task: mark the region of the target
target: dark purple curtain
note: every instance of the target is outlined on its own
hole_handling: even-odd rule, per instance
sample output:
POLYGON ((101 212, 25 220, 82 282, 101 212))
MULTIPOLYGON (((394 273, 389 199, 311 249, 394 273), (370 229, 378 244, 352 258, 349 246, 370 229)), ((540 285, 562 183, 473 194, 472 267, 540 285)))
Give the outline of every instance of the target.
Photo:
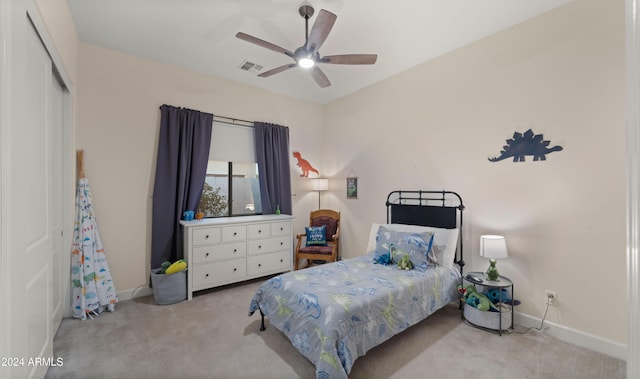
POLYGON ((152 235, 151 268, 158 268, 164 260, 172 262, 183 258, 183 249, 180 222, 184 210, 197 210, 204 184, 209 156, 213 115, 189 109, 162 105, 156 172, 153 194, 152 235))
POLYGON ((288 127, 261 122, 255 122, 254 130, 255 150, 258 167, 262 209, 263 214, 275 214, 278 205, 282 214, 292 214, 291 188, 290 157, 289 154, 289 131, 288 127))

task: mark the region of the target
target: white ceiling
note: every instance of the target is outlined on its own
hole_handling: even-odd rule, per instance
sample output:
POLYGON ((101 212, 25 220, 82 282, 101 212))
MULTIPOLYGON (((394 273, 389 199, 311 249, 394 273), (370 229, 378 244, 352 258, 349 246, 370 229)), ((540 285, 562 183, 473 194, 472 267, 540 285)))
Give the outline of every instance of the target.
POLYGON ((297 98, 322 104, 327 103, 433 58, 567 3, 571 0, 306 0, 68 0, 80 41, 179 66, 297 98), (320 65, 333 85, 323 89, 318 86, 304 69, 297 67, 268 78, 257 77, 257 73, 240 70, 240 65, 246 60, 264 66, 262 72, 292 62, 289 57, 236 38, 235 34, 241 31, 292 51, 303 44, 305 38, 304 21, 297 9, 304 4, 311 4, 316 10, 309 24, 310 29, 320 9, 325 9, 337 15, 337 21, 320 51, 320 55, 372 53, 378 54, 377 64, 369 66, 320 65))

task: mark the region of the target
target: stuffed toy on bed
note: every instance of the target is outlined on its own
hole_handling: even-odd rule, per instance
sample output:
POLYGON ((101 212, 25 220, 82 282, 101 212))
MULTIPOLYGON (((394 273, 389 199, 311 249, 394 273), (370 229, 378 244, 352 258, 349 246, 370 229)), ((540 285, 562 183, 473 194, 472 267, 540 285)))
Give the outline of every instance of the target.
POLYGON ((393 263, 397 262, 399 268, 405 270, 412 270, 414 267, 413 263, 411 262, 409 254, 396 248, 393 244, 389 244, 388 249, 388 253, 383 254, 377 257, 374 257, 374 264, 390 265, 393 263))
POLYGON ((376 264, 389 265, 392 263, 391 257, 389 253, 386 253, 374 259, 374 263, 376 264))
POLYGON ((398 262, 398 266, 400 269, 407 270, 411 270, 413 269, 413 265, 412 262, 411 262, 408 254, 403 254, 399 261, 398 262))

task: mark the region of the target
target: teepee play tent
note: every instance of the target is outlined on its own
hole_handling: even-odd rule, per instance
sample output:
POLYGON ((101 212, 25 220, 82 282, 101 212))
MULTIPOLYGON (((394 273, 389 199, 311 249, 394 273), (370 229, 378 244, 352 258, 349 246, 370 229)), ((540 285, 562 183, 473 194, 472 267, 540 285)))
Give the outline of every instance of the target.
POLYGON ((117 300, 117 296, 102 243, 98 231, 88 180, 84 175, 82 160, 83 154, 79 150, 78 155, 79 179, 76 200, 76 216, 73 240, 71 250, 72 307, 73 317, 84 319, 100 313, 104 310, 114 311, 117 300))

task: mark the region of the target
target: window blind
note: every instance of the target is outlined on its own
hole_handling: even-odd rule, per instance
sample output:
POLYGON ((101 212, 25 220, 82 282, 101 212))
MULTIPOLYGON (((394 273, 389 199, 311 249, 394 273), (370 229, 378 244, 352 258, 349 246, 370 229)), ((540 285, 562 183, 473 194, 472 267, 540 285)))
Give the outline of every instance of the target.
POLYGON ((247 163, 256 162, 254 140, 254 129, 251 127, 213 121, 213 124, 209 159, 215 161, 238 162, 247 163))

